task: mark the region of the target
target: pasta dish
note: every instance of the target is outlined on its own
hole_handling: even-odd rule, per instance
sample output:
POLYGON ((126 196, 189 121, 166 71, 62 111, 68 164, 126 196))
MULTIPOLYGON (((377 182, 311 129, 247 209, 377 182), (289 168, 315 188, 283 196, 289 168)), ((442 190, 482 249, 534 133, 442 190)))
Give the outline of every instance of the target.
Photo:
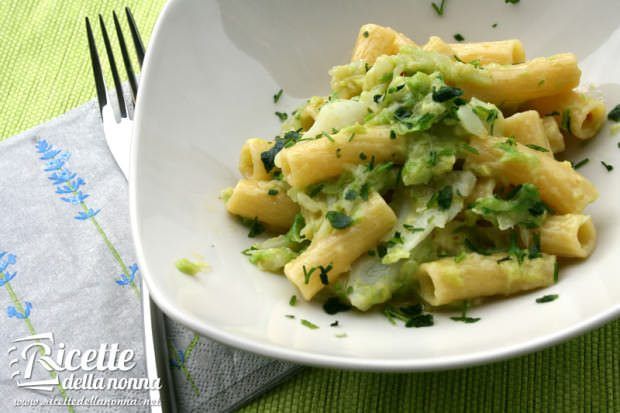
POLYGON ((596 231, 590 216, 583 213, 586 206, 597 199, 597 189, 569 162, 555 159, 568 141, 594 138, 604 122, 606 110, 602 100, 578 89, 581 73, 571 52, 527 60, 520 40, 450 44, 435 36, 422 46, 391 28, 368 24, 361 27, 350 63, 331 68, 331 93, 327 96, 314 96, 290 114, 281 114, 282 132, 274 139, 249 138, 241 149, 239 168, 243 178, 222 193, 227 210, 248 225, 252 237, 264 230, 274 235, 243 250, 250 262, 265 271, 284 274, 305 300, 332 298, 362 311, 391 302, 421 302, 430 307, 456 306, 490 296, 505 296, 552 285, 558 281, 559 259, 588 257, 595 246, 596 231))

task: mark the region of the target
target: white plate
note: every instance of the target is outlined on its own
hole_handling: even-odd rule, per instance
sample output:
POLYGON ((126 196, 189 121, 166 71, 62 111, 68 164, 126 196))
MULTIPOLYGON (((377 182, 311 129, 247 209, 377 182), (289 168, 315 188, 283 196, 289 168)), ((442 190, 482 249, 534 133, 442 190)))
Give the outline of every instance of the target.
POLYGON ((457 31, 471 41, 521 37, 529 57, 572 51, 578 55, 584 72, 583 81, 599 83, 610 107, 620 102, 620 72, 616 64, 620 56, 619 1, 598 1, 595 8, 588 2, 558 0, 541 2, 524 1, 514 7, 501 0, 447 1, 445 17, 438 18, 427 1, 317 1, 308 2, 175 0, 167 5, 156 27, 142 77, 131 176, 131 222, 140 265, 156 302, 168 315, 208 337, 245 350, 305 364, 368 370, 427 370, 460 367, 518 355, 556 343, 611 320, 620 313, 620 225, 617 212, 620 199, 620 151, 617 137, 610 137, 608 126, 575 157, 589 157, 591 162, 580 170, 601 189, 601 198, 589 208, 599 232, 598 248, 588 260, 562 267, 560 282, 550 288, 483 305, 470 312, 483 320, 475 324, 455 323, 445 315, 437 315, 435 327, 418 329, 392 325, 380 314, 341 313, 334 317, 324 313, 319 304, 298 303, 294 308, 287 303, 296 289, 282 277, 259 271, 239 252, 254 241, 246 237, 248 231, 228 216, 218 196, 221 189, 233 185, 238 178, 237 163, 242 142, 249 137, 274 137, 279 126, 274 110, 290 110, 305 97, 328 93, 328 68, 347 61, 359 26, 367 21, 392 26, 421 43, 434 34, 450 40, 457 31), (185 276, 173 268, 176 258, 202 254, 213 270, 195 277, 185 276), (557 301, 542 305, 533 300, 549 292, 561 295, 557 301), (273 105, 272 96, 281 87, 287 92, 279 105, 273 105), (321 327, 313 331, 299 324, 302 317, 321 327), (606 172, 599 160, 617 165, 613 172, 606 172), (328 326, 335 318, 341 322, 338 328, 328 326), (285 314, 296 314, 296 320, 285 318, 285 314), (345 331, 347 338, 334 337, 345 331))

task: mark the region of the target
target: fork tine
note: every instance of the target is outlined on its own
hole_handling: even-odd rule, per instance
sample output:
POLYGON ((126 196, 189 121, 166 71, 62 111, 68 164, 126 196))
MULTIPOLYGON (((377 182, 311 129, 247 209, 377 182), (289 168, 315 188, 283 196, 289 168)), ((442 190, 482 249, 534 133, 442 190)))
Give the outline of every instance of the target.
POLYGON ((118 17, 115 11, 113 11, 113 18, 118 40, 120 47, 123 60, 128 78, 133 95, 135 100, 137 93, 137 84, 136 79, 130 57, 127 48, 124 37, 118 17))
POLYGON ((113 52, 111 45, 102 15, 99 13, 99 18, 100 26, 102 33, 107 54, 111 69, 112 75, 114 82, 120 111, 122 119, 127 117, 127 112, 124 99, 124 95, 113 52))
POLYGON ((138 59, 140 67, 142 67, 144 59, 145 54, 145 50, 138 28, 136 24, 132 13, 129 7, 125 7, 125 11, 128 22, 130 29, 134 45, 138 59))
POLYGON ((100 112, 107 103, 105 83, 97 50, 91 26, 87 16, 85 19, 90 55, 94 76, 100 112))

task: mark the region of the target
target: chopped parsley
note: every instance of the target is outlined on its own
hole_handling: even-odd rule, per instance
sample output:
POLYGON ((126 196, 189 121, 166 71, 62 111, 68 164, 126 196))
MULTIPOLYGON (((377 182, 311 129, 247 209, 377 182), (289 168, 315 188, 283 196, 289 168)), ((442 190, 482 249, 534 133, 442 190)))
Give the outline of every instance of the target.
POLYGON ((333 228, 338 229, 343 229, 348 227, 353 224, 353 219, 347 215, 343 213, 336 211, 327 211, 326 217, 330 223, 333 228))
POLYGON ((396 137, 396 132, 394 130, 390 130, 390 139, 396 139, 397 135, 396 137))
POLYGON ((320 274, 319 274, 321 282, 324 285, 329 285, 328 272, 333 269, 333 265, 330 263, 325 267, 321 265, 318 266, 319 270, 320 270, 320 274))
POLYGON ((317 329, 320 327, 315 324, 305 319, 301 319, 300 321, 302 325, 310 329, 317 329))
POLYGON ((253 238, 263 233, 265 229, 262 223, 256 217, 252 220, 244 220, 244 222, 249 228, 248 236, 249 238, 253 238))
MULTIPOLYGON (((342 312, 348 311, 352 308, 351 305, 342 302, 339 298, 335 297, 330 297, 323 305, 323 309, 327 314, 332 315, 342 312)), ((338 325, 337 321, 332 327, 334 327, 338 325)))
POLYGON ((424 228, 416 227, 412 226, 414 225, 407 224, 403 224, 403 227, 409 231, 413 233, 418 232, 424 231, 424 228))
POLYGON ((452 203, 453 196, 453 192, 452 187, 448 185, 444 187, 438 192, 437 199, 437 203, 440 209, 444 210, 449 209, 452 203))
POLYGON ((379 94, 377 94, 373 96, 373 100, 375 103, 379 103, 379 102, 383 96, 384 95, 379 94))
POLYGON ((347 336, 347 334, 345 333, 338 333, 340 334, 336 334, 335 337, 338 338, 346 338, 347 336))
POLYGON ((465 40, 464 36, 462 34, 458 33, 457 33, 453 35, 454 39, 459 42, 461 42, 465 40))
POLYGON ((364 183, 360 189, 360 197, 364 200, 368 200, 370 187, 368 183, 364 183))
POLYGON ((356 199, 358 194, 357 193, 355 190, 351 189, 347 190, 344 196, 345 200, 352 201, 356 199))
POLYGON ((556 261, 554 265, 554 271, 553 275, 554 283, 556 283, 558 282, 559 274, 559 263, 556 261))
POLYGON ((282 122, 288 119, 288 117, 287 113, 283 112, 280 112, 276 111, 275 114, 279 119, 282 122))
POLYGON ((307 194, 312 198, 313 198, 318 195, 321 191, 323 189, 324 185, 323 183, 318 183, 320 184, 314 184, 309 186, 307 190, 307 194))
POLYGON ((355 136, 355 132, 353 132, 350 136, 348 140, 350 142, 352 141, 355 136))
POLYGON ((589 158, 586 158, 578 162, 574 163, 573 164, 573 169, 575 169, 575 170, 583 166, 589 162, 589 158))
POLYGON ((570 125, 571 121, 570 116, 570 111, 571 110, 567 109, 563 111, 561 118, 560 124, 560 128, 570 132, 570 125))
POLYGON ((607 118, 612 121, 616 122, 620 121, 620 104, 618 104, 608 113, 607 118))
POLYGON ((336 151, 336 157, 339 158, 341 157, 341 148, 337 148, 336 151))
POLYGON ((511 4, 515 5, 519 3, 521 1, 519 0, 505 0, 506 5, 507 4, 511 4))
POLYGON ((285 317, 291 319, 295 319, 295 316, 291 314, 286 314, 285 317))
POLYGON ((297 297, 296 295, 292 295, 289 301, 289 305, 291 306, 295 306, 297 302, 297 297))
POLYGON ((335 142, 333 138, 330 134, 326 132, 322 132, 322 134, 321 135, 326 137, 329 141, 333 143, 334 142, 335 142))
POLYGON ((605 161, 601 161, 601 164, 605 167, 608 172, 611 172, 613 170, 613 166, 604 162, 605 161))
POLYGON ((463 144, 463 149, 464 149, 469 152, 474 154, 479 155, 479 151, 475 148, 468 144, 463 144))
POLYGON ((304 275, 304 284, 308 284, 311 276, 316 270, 317 269, 316 267, 312 267, 309 271, 307 270, 305 265, 302 266, 302 267, 304 275))
POLYGON ((277 189, 273 188, 268 190, 268 195, 273 196, 277 195, 280 192, 277 189))
POLYGON ((536 299, 536 303, 545 303, 550 302, 555 300, 560 297, 559 296, 558 294, 548 294, 550 295, 545 295, 536 299))
POLYGON ((541 79, 538 83, 538 86, 542 86, 545 82, 545 79, 541 79))
POLYGON ((432 97, 433 101, 438 102, 444 102, 460 96, 464 93, 462 89, 447 86, 443 86, 438 89, 433 89, 432 93, 432 97))
POLYGON ((469 311, 470 304, 469 300, 465 300, 463 303, 462 312, 461 310, 461 315, 457 317, 450 317, 451 320, 459 322, 468 323, 466 324, 478 322, 481 318, 468 317, 467 314, 468 309, 469 311))
POLYGON ((367 159, 367 155, 363 152, 362 151, 359 155, 360 160, 365 160, 367 159))
POLYGON ((496 28, 498 25, 498 23, 493 23, 491 27, 494 28, 496 28))
POLYGON ((445 7, 445 1, 447 0, 441 0, 440 5, 438 5, 434 2, 432 2, 432 8, 434 9, 438 16, 442 16, 444 15, 445 7))
POLYGON ((338 320, 335 321, 330 324, 330 327, 338 327, 339 325, 339 324, 338 320))
POLYGON ((534 150, 542 152, 549 152, 549 150, 548 149, 538 145, 534 144, 526 144, 526 146, 534 150))
POLYGON ((273 96, 273 101, 274 103, 278 103, 283 93, 283 89, 279 89, 279 91, 275 94, 273 96))
POLYGON ((287 132, 286 132, 283 138, 276 136, 275 141, 272 147, 268 150, 261 153, 261 161, 262 161, 266 171, 269 172, 276 166, 274 160, 276 156, 283 148, 291 146, 298 142, 301 138, 300 130, 292 130, 287 132))
POLYGON ((368 31, 364 31, 363 33, 363 37, 367 38, 369 37, 369 33, 368 31))
POLYGON ((396 325, 396 320, 402 320, 407 328, 414 327, 416 328, 432 326, 434 322, 432 315, 423 313, 423 307, 419 304, 397 308, 389 305, 384 308, 383 313, 391 324, 396 325))

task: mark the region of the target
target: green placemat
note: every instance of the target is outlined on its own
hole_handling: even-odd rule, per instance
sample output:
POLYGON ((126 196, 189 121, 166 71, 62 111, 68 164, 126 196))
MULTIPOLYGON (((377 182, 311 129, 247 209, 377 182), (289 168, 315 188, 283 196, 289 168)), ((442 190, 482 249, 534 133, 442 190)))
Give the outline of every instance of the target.
MULTIPOLYGON (((357 373, 332 370, 310 369, 244 408, 245 412, 357 411, 476 412, 571 411, 620 412, 620 319, 586 335, 541 352, 508 361, 485 366, 436 373, 392 374, 357 373)), ((109 15, 113 9, 120 10, 126 5, 131 7, 146 41, 165 0, 37 0, 0 0, 0 140, 54 117, 94 97, 95 93, 87 52, 83 16, 109 15)))

